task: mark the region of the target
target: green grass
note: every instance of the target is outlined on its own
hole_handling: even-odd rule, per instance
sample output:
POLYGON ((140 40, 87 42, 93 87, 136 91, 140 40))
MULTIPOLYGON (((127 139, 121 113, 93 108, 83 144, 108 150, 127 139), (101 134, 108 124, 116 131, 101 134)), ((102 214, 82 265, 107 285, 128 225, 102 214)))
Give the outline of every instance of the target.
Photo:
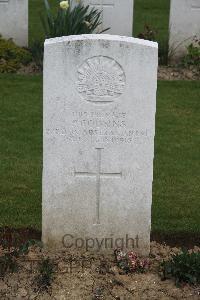
POLYGON ((199 127, 200 121, 200 101, 200 82, 189 82, 181 81, 177 82, 160 82, 158 88, 156 128, 154 176, 153 201, 153 230, 163 232, 200 232, 200 170, 199 166, 200 150, 200 131, 199 127))
MULTIPOLYGON (((159 82, 158 89, 156 127, 155 160, 154 165, 153 211, 153 222, 152 227, 154 231, 169 233, 174 232, 196 233, 200 232, 200 203, 199 199, 200 191, 200 171, 199 167, 200 147, 200 132, 199 128, 200 120, 200 82, 159 82)), ((0 75, 0 134, 1 138, 0 159, 0 226, 27 227, 41 228, 41 184, 42 162, 42 77, 40 76, 0 75)))
POLYGON ((41 220, 41 191, 42 139, 42 83, 41 76, 21 76, 1 75, 0 78, 0 134, 1 139, 0 156, 0 227, 5 225, 17 227, 24 227, 28 226, 40 228, 41 220))
MULTIPOLYGON (((143 32, 145 23, 149 25, 153 28, 157 30, 158 34, 158 40, 162 42, 168 40, 168 28, 169 10, 170 0, 135 0, 134 17, 134 36, 138 36, 138 33, 143 32)), ((40 19, 40 14, 44 14, 44 7, 43 0, 29 0, 29 38, 30 44, 35 39, 40 39, 44 38, 43 32, 40 19)), ((54 9, 57 7, 58 0, 48 0, 54 9)))

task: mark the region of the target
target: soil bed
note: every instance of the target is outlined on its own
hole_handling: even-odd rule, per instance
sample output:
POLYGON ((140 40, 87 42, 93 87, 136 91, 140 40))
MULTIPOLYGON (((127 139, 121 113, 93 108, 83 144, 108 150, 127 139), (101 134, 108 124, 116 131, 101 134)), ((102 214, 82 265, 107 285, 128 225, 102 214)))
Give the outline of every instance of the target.
POLYGON ((158 79, 161 80, 199 80, 200 78, 200 71, 195 67, 186 68, 173 66, 159 66, 158 71, 158 79))
MULTIPOLYGON (((19 268, 18 273, 8 274, 0 280, 0 300, 15 299, 55 299, 62 300, 67 299, 72 300, 103 299, 110 300, 114 299, 123 300, 158 299, 162 300, 173 299, 200 299, 200 287, 185 285, 177 289, 173 280, 162 281, 159 275, 159 264, 163 259, 167 259, 173 254, 177 253, 181 250, 153 242, 151 244, 150 269, 144 274, 126 274, 118 267, 113 254, 95 254, 75 250, 70 252, 65 250, 58 252, 48 252, 36 246, 31 247, 29 253, 18 260, 19 268), (36 277, 38 276, 38 264, 42 259, 47 258, 48 256, 55 266, 54 280, 50 288, 46 291, 41 291, 37 285, 36 277)), ((195 246, 194 251, 200 251, 200 248, 195 246)), ((0 250, 0 255, 2 255, 2 250, 0 250)))

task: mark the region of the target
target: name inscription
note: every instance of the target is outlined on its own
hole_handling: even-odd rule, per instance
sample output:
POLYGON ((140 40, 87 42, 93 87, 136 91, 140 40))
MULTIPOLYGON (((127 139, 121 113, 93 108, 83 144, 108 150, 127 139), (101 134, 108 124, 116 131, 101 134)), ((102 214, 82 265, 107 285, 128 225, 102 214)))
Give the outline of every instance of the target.
POLYGON ((61 136, 66 140, 70 142, 76 142, 80 143, 86 141, 84 142, 100 143, 125 144, 129 144, 139 142, 145 142, 151 135, 150 129, 144 128, 130 128, 128 124, 128 116, 127 112, 119 111, 107 112, 89 111, 91 112, 81 111, 73 111, 67 119, 70 120, 70 124, 48 128, 46 128, 46 134, 50 136, 61 136))

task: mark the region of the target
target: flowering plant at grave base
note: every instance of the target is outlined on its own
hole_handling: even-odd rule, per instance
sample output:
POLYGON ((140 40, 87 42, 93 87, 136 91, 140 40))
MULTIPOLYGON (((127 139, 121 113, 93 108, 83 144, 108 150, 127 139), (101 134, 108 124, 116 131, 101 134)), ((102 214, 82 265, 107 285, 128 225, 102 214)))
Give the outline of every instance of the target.
POLYGON ((137 254, 132 251, 126 252, 124 252, 120 249, 116 249, 114 252, 117 263, 120 268, 127 273, 142 273, 146 272, 149 268, 150 264, 149 260, 144 258, 139 258, 137 254))
MULTIPOLYGON (((41 19, 46 38, 52 38, 56 37, 72 35, 89 34, 93 33, 98 26, 102 24, 101 20, 101 16, 102 12, 97 9, 91 8, 88 6, 90 5, 84 6, 81 1, 75 0, 59 1, 57 10, 56 14, 53 13, 48 0, 44 0, 45 10, 45 17, 41 15, 41 19), (75 3, 71 2, 75 1, 75 3)), ((104 32, 110 28, 107 28, 98 33, 104 32)))

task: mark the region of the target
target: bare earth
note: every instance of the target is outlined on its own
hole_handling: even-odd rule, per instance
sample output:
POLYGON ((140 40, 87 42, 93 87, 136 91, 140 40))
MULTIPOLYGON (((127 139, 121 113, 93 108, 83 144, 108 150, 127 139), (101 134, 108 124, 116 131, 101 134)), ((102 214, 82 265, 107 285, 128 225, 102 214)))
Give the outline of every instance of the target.
POLYGON ((200 78, 200 73, 197 68, 192 67, 188 69, 188 68, 175 67, 165 66, 159 66, 158 73, 158 79, 161 80, 199 80, 200 78))
MULTIPOLYGON (((180 252, 180 248, 173 248, 153 242, 151 244, 151 253, 150 257, 151 265, 149 271, 144 274, 124 274, 122 270, 117 267, 114 255, 93 254, 86 252, 74 252, 64 251, 57 253, 52 253, 42 250, 38 247, 32 247, 27 256, 22 257, 19 262, 20 266, 19 271, 13 274, 7 274, 4 279, 0 279, 0 300, 13 299, 35 299, 82 300, 103 299, 110 300, 114 299, 123 300, 157 299, 155 300, 180 299, 191 299, 193 300, 200 299, 200 286, 191 287, 187 285, 177 288, 172 280, 162 281, 159 272, 159 262, 170 257, 170 255, 180 252), (46 293, 38 289, 35 278, 38 273, 38 263, 45 257, 49 257, 55 263, 55 274, 53 284, 46 293)), ((200 248, 194 247, 194 251, 200 251, 200 248)))

